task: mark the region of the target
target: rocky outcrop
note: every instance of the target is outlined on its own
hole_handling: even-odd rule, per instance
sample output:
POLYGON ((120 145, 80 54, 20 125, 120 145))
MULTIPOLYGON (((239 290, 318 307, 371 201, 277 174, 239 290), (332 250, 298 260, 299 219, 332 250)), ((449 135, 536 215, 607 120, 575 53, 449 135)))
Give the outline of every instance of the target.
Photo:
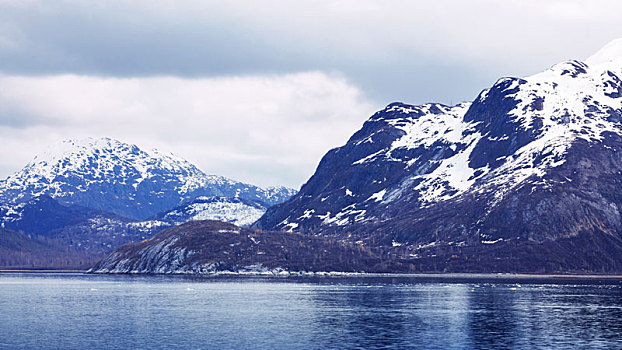
POLYGON ((271 232, 252 230, 221 222, 208 220, 192 222, 162 231, 149 240, 120 247, 90 270, 95 273, 195 273, 200 274, 233 273, 249 274, 334 271, 345 272, 373 272, 406 271, 409 267, 401 262, 383 259, 382 252, 353 243, 341 242, 327 238, 284 232, 271 232))

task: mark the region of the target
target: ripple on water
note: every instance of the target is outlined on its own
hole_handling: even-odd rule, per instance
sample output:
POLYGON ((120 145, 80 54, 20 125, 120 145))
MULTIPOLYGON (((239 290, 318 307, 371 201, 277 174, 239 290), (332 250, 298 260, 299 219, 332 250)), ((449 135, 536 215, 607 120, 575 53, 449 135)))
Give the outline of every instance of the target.
POLYGON ((544 281, 499 282, 475 281, 435 281, 412 278, 232 278, 203 278, 164 276, 118 276, 46 274, 0 274, 0 308, 3 318, 3 333, 0 337, 0 348, 21 349, 45 348, 82 349, 168 348, 339 349, 343 348, 386 349, 420 348, 435 349, 503 348, 622 348, 622 287, 618 281, 561 284, 544 281))

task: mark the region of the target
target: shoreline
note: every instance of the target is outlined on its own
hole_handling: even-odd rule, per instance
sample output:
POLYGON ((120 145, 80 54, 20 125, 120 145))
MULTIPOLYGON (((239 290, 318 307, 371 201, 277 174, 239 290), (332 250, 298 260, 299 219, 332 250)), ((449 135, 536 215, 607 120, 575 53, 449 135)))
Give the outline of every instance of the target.
POLYGON ((12 269, 0 268, 0 273, 85 273, 89 270, 87 269, 83 270, 73 269, 28 269, 20 268, 12 269))
POLYGON ((67 269, 0 269, 0 274, 19 273, 46 273, 103 275, 154 276, 175 276, 198 277, 274 277, 282 278, 293 277, 332 277, 377 278, 381 277, 390 278, 453 279, 479 280, 477 279, 497 279, 501 280, 514 279, 530 279, 534 280, 543 279, 558 279, 562 280, 566 279, 595 280, 603 279, 610 280, 622 280, 622 274, 563 274, 559 273, 553 274, 506 273, 366 273, 338 272, 334 271, 328 272, 293 272, 285 274, 236 272, 226 271, 208 274, 178 273, 87 273, 89 270, 67 269))

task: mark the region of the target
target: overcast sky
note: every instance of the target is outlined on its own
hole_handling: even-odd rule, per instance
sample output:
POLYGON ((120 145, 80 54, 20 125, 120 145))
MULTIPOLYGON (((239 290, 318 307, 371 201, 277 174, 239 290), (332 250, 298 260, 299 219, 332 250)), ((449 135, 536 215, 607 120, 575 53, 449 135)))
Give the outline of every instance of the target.
POLYGON ((0 177, 4 178, 26 164, 34 155, 62 139, 107 136, 144 147, 170 151, 195 163, 203 171, 261 185, 285 185, 297 188, 309 178, 325 151, 343 144, 374 111, 394 101, 418 104, 428 102, 456 103, 471 99, 501 76, 526 76, 568 59, 584 59, 615 38, 622 37, 622 1, 481 0, 389 1, 356 0, 346 1, 179 1, 56 1, 0 0, 0 177))

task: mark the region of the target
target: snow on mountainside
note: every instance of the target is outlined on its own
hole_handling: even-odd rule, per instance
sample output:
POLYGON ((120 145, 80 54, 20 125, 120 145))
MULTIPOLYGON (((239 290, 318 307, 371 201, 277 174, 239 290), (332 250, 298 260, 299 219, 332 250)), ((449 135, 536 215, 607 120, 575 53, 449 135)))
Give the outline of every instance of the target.
POLYGON ((172 224, 177 225, 190 221, 205 220, 216 220, 231 223, 240 226, 247 226, 252 224, 263 215, 267 208, 260 202, 238 198, 216 197, 201 196, 188 203, 182 205, 164 213, 155 216, 155 220, 168 222, 172 224))
MULTIPOLYGON (((491 87, 482 91, 473 102, 450 107, 435 103, 418 106, 394 102, 375 114, 342 147, 329 151, 320 163, 316 172, 294 197, 287 202, 269 209, 257 224, 263 228, 319 233, 357 232, 362 236, 380 232, 387 245, 397 239, 397 244, 421 242, 426 244, 439 240, 440 231, 452 236, 473 235, 478 242, 493 242, 500 233, 482 235, 474 233, 491 228, 481 226, 494 212, 525 191, 536 193, 559 190, 585 191, 583 180, 570 184, 574 175, 584 172, 589 159, 580 158, 598 153, 607 159, 616 159, 599 168, 592 160, 593 172, 602 172, 602 179, 609 179, 610 173, 622 171, 622 165, 617 169, 618 142, 622 134, 622 40, 615 40, 584 62, 572 61, 560 63, 541 73, 524 78, 501 78, 491 87), (472 216, 462 218, 452 226, 448 223, 443 227, 441 211, 450 216, 458 208, 456 215, 467 212, 472 216)), ((607 198, 606 207, 596 206, 600 213, 620 204, 607 198)), ((600 189, 594 189, 594 196, 607 197, 600 189)))
POLYGON ((241 198, 259 201, 268 206, 281 202, 293 194, 294 190, 281 187, 263 189, 255 186, 238 182, 219 176, 205 174, 189 162, 172 154, 160 152, 156 150, 147 152, 135 146, 107 138, 96 139, 90 138, 76 141, 67 140, 49 149, 43 154, 36 157, 21 170, 0 182, 0 202, 16 203, 46 194, 65 204, 78 204, 83 206, 112 212, 124 216, 137 219, 144 219, 202 195, 241 198))
POLYGON ((622 38, 620 38, 612 41, 606 45, 597 52, 591 56, 584 61, 591 66, 595 66, 603 64, 619 69, 620 66, 622 66, 622 38))

